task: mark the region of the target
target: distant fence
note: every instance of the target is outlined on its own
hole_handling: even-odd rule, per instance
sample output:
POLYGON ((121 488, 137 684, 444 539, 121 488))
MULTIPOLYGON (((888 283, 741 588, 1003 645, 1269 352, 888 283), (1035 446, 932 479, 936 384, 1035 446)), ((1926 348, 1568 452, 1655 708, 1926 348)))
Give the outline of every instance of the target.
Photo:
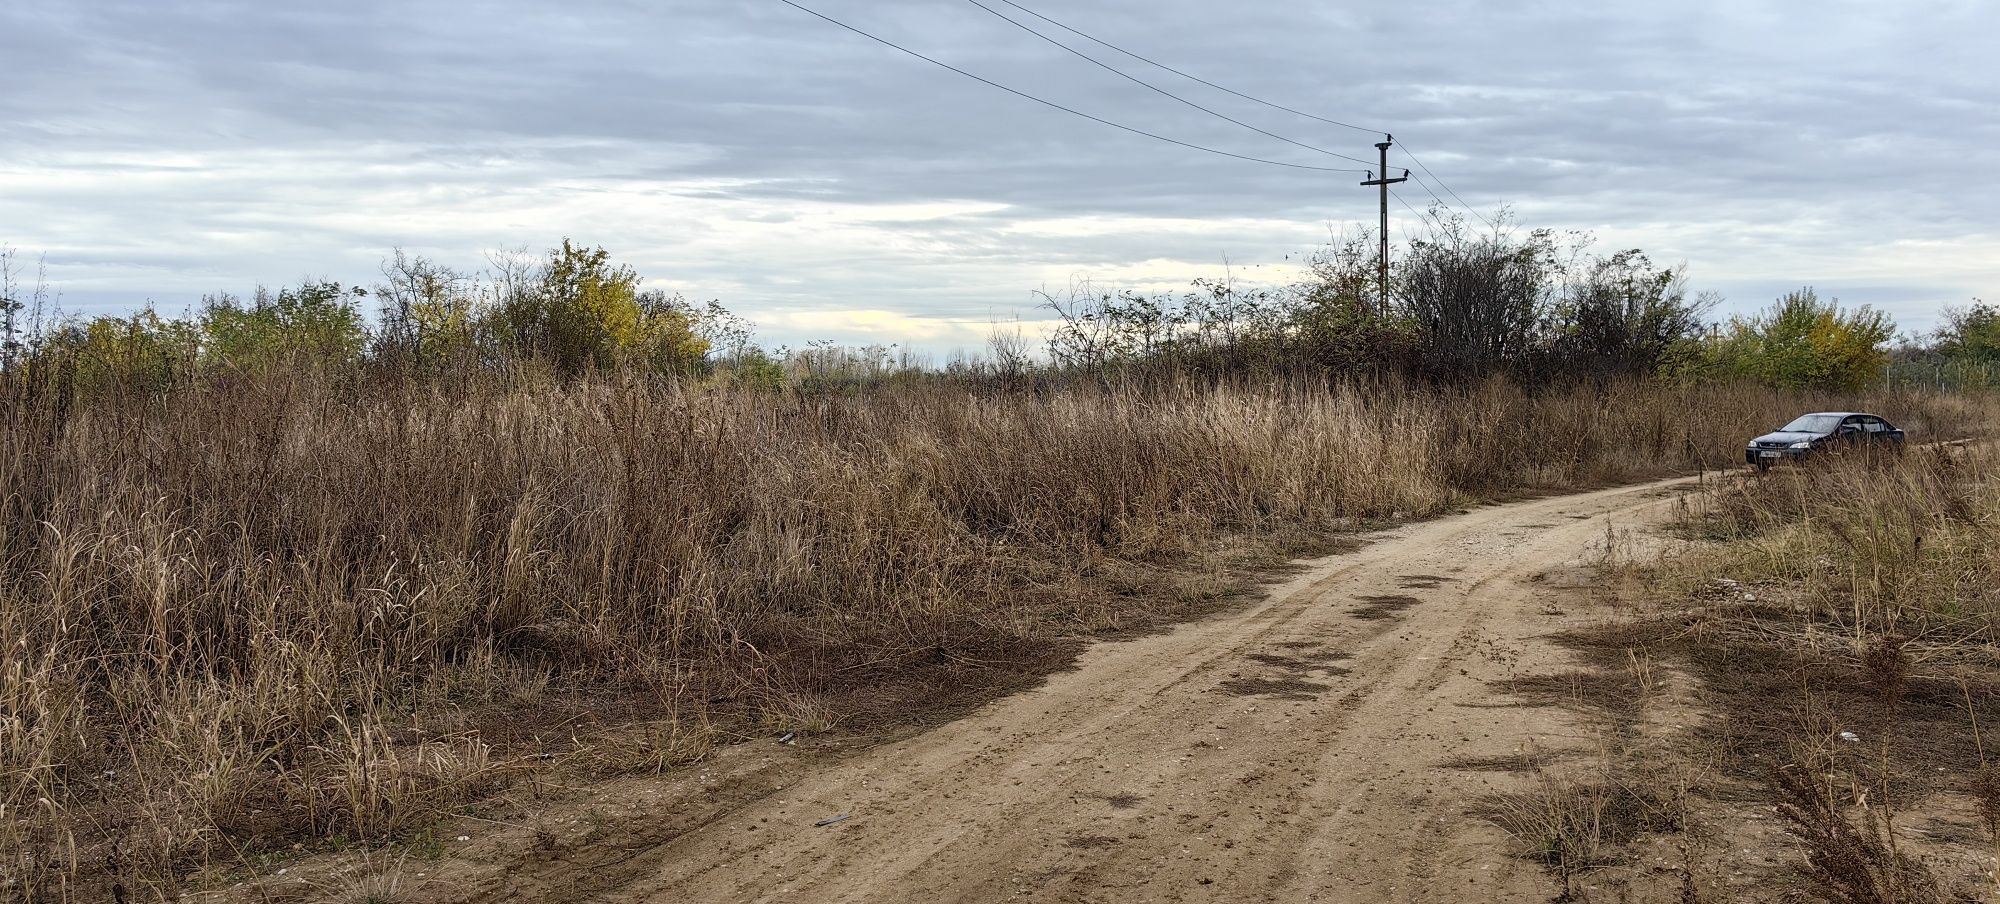
POLYGON ((1917 361, 1892 362, 1885 370, 1885 383, 1889 386, 1918 386, 1942 389, 2000 388, 2000 365, 1993 362, 1955 361, 1917 361))

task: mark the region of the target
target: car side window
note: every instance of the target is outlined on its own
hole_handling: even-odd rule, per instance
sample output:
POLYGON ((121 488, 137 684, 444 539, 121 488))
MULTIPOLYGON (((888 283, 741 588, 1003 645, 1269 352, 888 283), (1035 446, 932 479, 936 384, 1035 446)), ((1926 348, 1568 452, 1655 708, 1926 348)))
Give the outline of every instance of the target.
POLYGON ((1858 417, 1849 417, 1843 421, 1840 427, 1840 432, 1845 433, 1856 432, 1860 430, 1863 419, 1858 417))
POLYGON ((1866 417, 1862 421, 1865 430, 1872 434, 1888 432, 1889 426, 1879 418, 1875 417, 1866 417))

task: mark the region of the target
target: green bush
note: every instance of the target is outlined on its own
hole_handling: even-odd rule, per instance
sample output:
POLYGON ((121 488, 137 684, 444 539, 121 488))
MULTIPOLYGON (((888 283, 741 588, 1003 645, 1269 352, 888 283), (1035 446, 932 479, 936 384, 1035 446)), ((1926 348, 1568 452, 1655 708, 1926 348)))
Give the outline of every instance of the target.
POLYGON ((1896 327, 1886 314, 1866 306, 1844 310, 1836 300, 1822 301, 1810 287, 1786 294, 1760 315, 1732 318, 1725 335, 1711 349, 1713 369, 1726 376, 1752 379, 1778 388, 1853 391, 1880 381, 1890 357, 1887 345, 1896 327))
POLYGON ((196 327, 203 363, 240 367, 310 364, 329 366, 351 364, 360 359, 369 338, 355 300, 365 295, 365 289, 348 290, 334 282, 308 282, 294 289, 283 289, 272 299, 260 291, 248 307, 229 295, 210 296, 196 327))
POLYGON ((95 394, 121 388, 149 391, 164 390, 195 367, 201 346, 200 330, 189 321, 165 319, 149 308, 127 317, 100 316, 86 321, 75 321, 60 325, 43 338, 30 365, 85 393, 95 394))
POLYGON ((1935 351, 1947 359, 1983 364, 2000 364, 2000 307, 1976 300, 1969 308, 1949 308, 1945 311, 1946 325, 1935 333, 1935 351))
POLYGON ((604 248, 587 248, 567 240, 551 251, 536 280, 503 298, 492 315, 494 332, 513 355, 547 361, 566 375, 589 369, 608 369, 624 364, 640 364, 664 372, 686 372, 697 368, 706 356, 709 343, 694 332, 691 311, 683 299, 660 292, 640 292, 640 276, 629 266, 612 264, 604 248))

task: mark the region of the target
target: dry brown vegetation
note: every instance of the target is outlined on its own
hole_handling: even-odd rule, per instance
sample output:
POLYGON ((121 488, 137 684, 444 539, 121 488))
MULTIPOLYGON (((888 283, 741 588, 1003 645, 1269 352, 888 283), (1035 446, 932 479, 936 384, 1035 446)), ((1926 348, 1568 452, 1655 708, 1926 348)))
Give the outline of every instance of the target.
MULTIPOLYGON (((1680 539, 1665 555, 1630 567, 1648 614, 1568 636, 1604 676, 1620 674, 1623 661, 1657 661, 1694 677, 1699 726, 1667 746, 1623 745, 1599 768, 1691 782, 1705 815, 1692 830, 1720 837, 1741 834, 1757 815, 1775 813, 1787 829, 1774 852, 1784 866, 1755 899, 1851 902, 1920 902, 1986 899, 2000 889, 1992 876, 2000 841, 2000 753, 1993 733, 2000 717, 2000 457, 1987 443, 1933 445, 1890 456, 1847 455, 1757 477, 1715 482, 1696 495, 1675 526, 1680 539)), ((1599 796, 1568 793, 1542 808, 1569 813, 1599 796)), ((1719 855, 1730 872, 1753 871, 1757 860, 1732 854, 1726 840, 1719 855)), ((1531 842, 1559 824, 1543 818, 1518 831, 1531 842)), ((1991 407, 1967 411, 1967 424, 1993 424, 1991 407)), ((1630 689, 1602 696, 1629 706, 1630 689)), ((1671 791, 1654 781, 1642 791, 1659 797, 1671 791)), ((1563 866, 1588 867, 1579 854, 1563 866)))
MULTIPOLYGON (((150 898, 199 869, 303 846, 408 838, 440 815, 537 772, 668 769, 732 733, 881 726, 977 700, 1062 665, 1080 637, 1185 617, 1244 584, 1233 569, 1324 545, 1370 520, 1422 517, 1498 496, 1737 463, 1743 438, 1827 401, 1743 387, 1642 384, 1527 394, 1504 383, 1448 392, 1396 384, 1079 386, 1016 391, 945 379, 912 379, 838 395, 772 393, 633 378, 447 384, 223 371, 171 391, 81 399, 11 386, 0 410, 0 842, 9 896, 150 898)), ((1883 558, 1813 578, 1865 616, 1865 634, 1891 630, 1957 656, 1990 636, 1992 572, 1939 570, 1937 557, 1969 555, 1992 522, 1953 515, 1940 522, 1841 522, 1883 558), (1915 592, 1938 594, 1918 615, 1898 612, 1915 592)), ((1921 434, 1971 421, 1965 399, 1906 393, 1869 402, 1921 434)), ((1918 468, 1895 486, 1991 519, 1993 500, 1918 468)))
MULTIPOLYGON (((1889 462, 1853 459, 1720 493, 1694 523, 1729 541, 1728 551, 1691 556, 1680 582, 1739 580, 1767 588, 1758 608, 1714 612, 1710 647, 1762 659, 1763 671, 1790 685, 1789 705, 1773 707, 1732 731, 1745 751, 1785 746, 1755 755, 1805 845, 1802 875, 1808 890, 1830 900, 1889 901, 1949 900, 1964 868, 1940 866, 1937 877, 1897 833, 1896 816, 1937 799, 1975 797, 1980 810, 1994 810, 1989 778, 1994 762, 1980 731, 2000 723, 2000 488, 1990 447, 1933 447, 1889 462)), ((2000 853, 2000 827, 1986 821, 1986 853, 2000 853)))

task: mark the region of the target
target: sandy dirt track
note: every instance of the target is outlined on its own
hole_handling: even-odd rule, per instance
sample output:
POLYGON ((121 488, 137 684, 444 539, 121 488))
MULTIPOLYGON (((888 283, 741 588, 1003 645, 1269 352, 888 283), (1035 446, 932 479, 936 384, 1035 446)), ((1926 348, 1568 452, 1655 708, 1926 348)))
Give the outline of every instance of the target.
POLYGON ((1482 797, 1524 785, 1522 774, 1479 765, 1533 751, 1589 750, 1594 737, 1561 708, 1526 705, 1493 683, 1568 669, 1566 654, 1544 637, 1578 617, 1558 610, 1559 587, 1601 552, 1607 534, 1656 519, 1692 480, 1675 480, 1491 507, 1386 532, 1358 551, 1318 560, 1252 607, 1145 638, 1094 646, 1075 670, 932 731, 796 775, 743 805, 715 810, 696 827, 635 848, 607 873, 546 863, 486 886, 478 897, 645 902, 1327 901, 1548 900, 1555 888, 1537 865, 1508 855, 1508 838, 1471 814, 1482 797))

